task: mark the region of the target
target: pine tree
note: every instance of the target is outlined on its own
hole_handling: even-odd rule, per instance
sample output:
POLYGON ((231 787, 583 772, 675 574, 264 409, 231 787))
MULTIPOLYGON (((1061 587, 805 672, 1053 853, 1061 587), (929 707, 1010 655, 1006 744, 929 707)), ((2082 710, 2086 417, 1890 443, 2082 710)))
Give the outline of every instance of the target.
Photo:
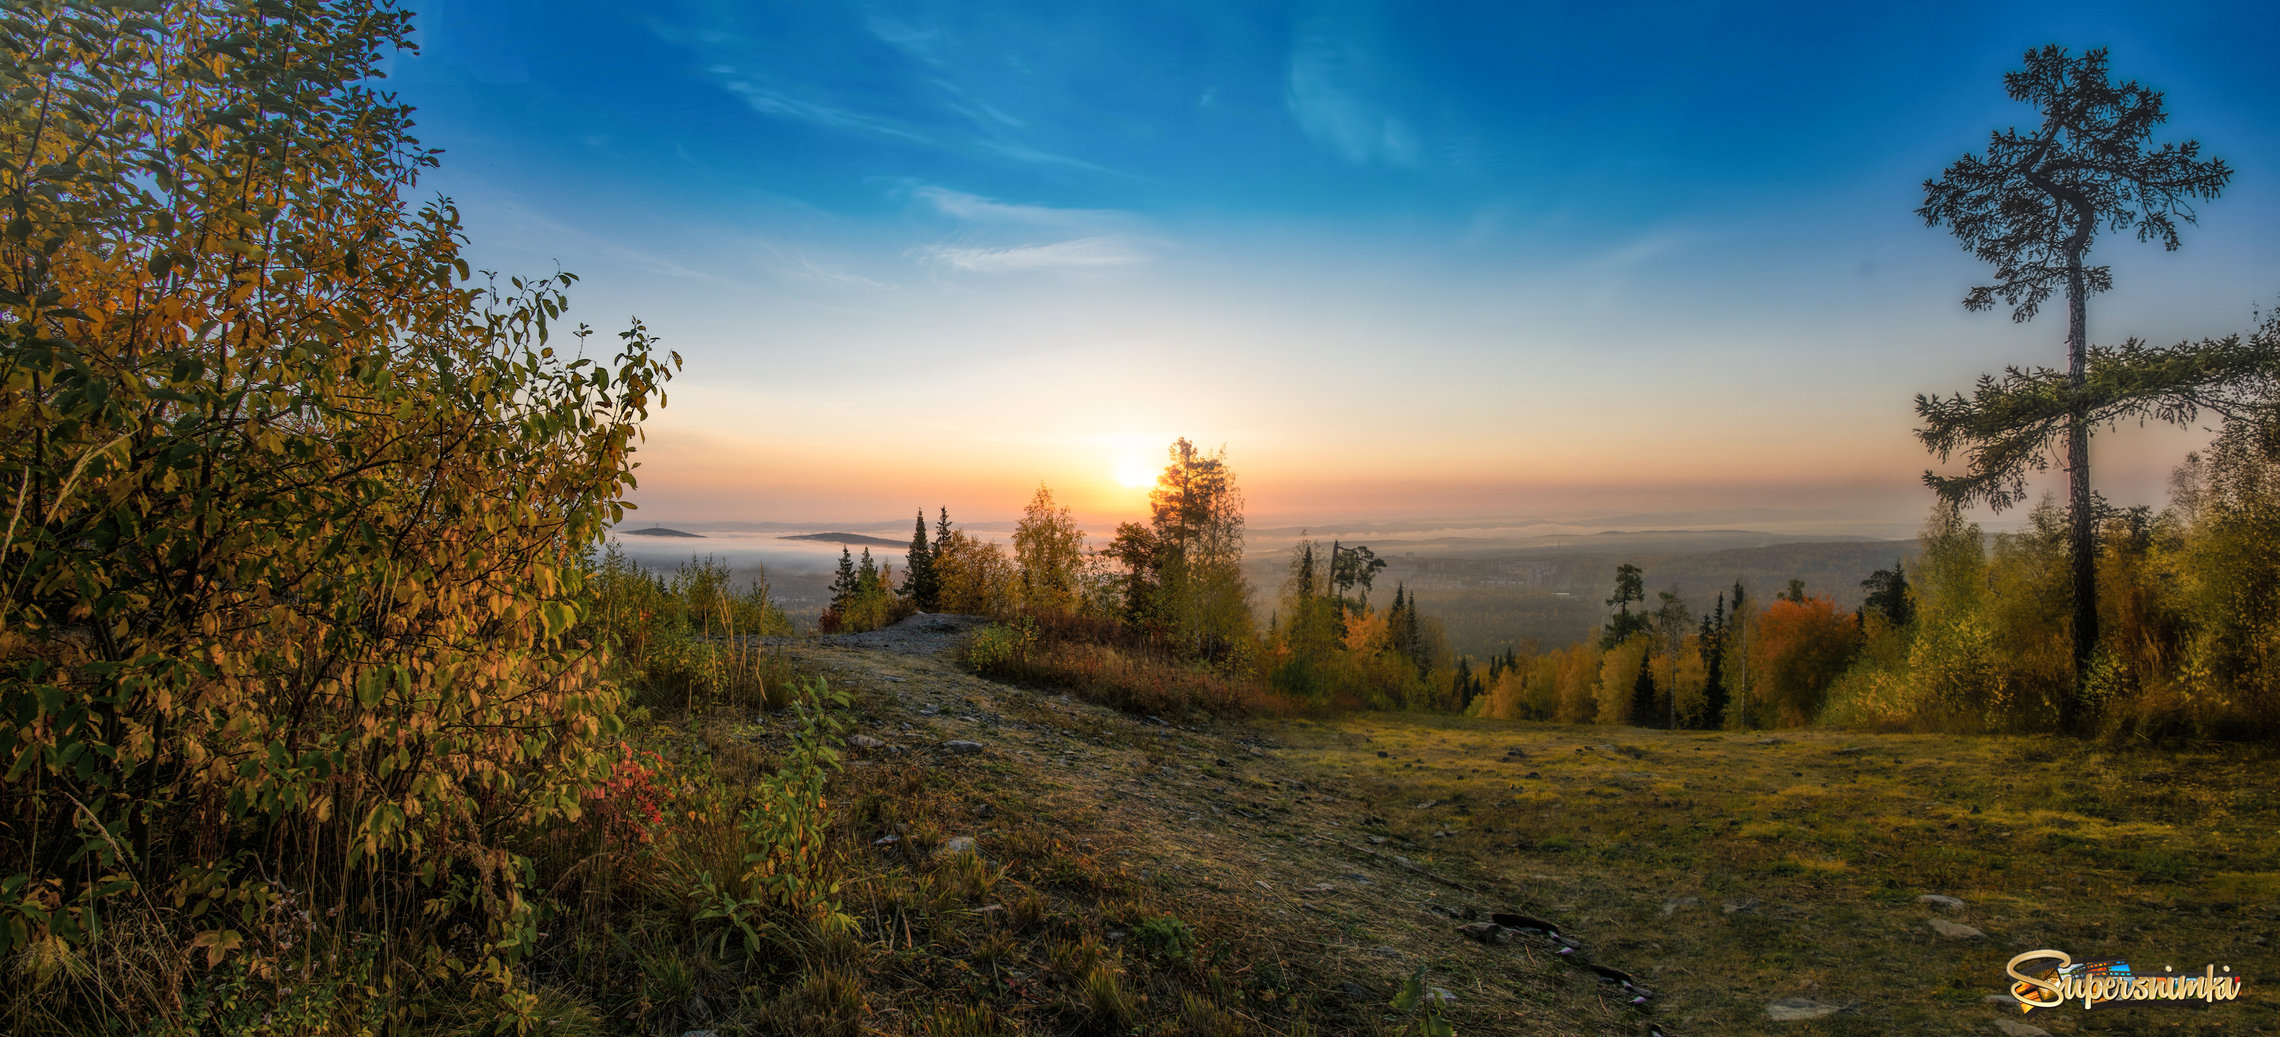
POLYGON ((859 595, 866 595, 878 589, 881 583, 879 572, 867 546, 862 555, 857 569, 856 590, 859 595))
POLYGON ((1903 561, 1897 561, 1892 569, 1878 569, 1860 584, 1868 593, 1858 613, 1863 619, 1871 612, 1881 614, 1892 627, 1905 627, 1914 619, 1914 607, 1908 588, 1903 561))
POLYGON ((1603 649, 1611 649, 1633 634, 1647 629, 1649 621, 1646 613, 1630 613, 1629 603, 1644 601, 1642 569, 1625 562, 1618 567, 1614 597, 1607 599, 1606 604, 1617 609, 1617 613, 1609 618, 1600 643, 1603 649))
POLYGON ((1996 267, 1994 283, 1972 287, 1963 304, 1971 311, 2009 304, 2014 322, 2032 319, 2043 302, 2061 292, 2067 306, 2067 369, 2011 369, 2002 381, 1983 375, 1970 399, 1917 396, 1918 437, 1942 462, 1959 451, 1970 460, 1968 473, 1951 477, 1925 472, 1925 481, 1948 503, 1985 502, 1997 511, 2023 500, 2027 474, 2045 469, 2061 451, 2068 480, 2073 600, 2073 683, 2060 691, 2060 726, 2076 726, 2080 686, 2087 678, 2098 635, 2095 531, 2101 515, 2090 481, 2090 430, 2148 417, 2186 426, 2204 406, 2224 412, 2232 402, 2254 404, 2254 388, 2269 378, 2273 358, 2233 340, 2150 350, 2134 340, 2116 349, 2089 345, 2085 299, 2112 287, 2111 269, 2086 262, 2099 231, 2134 231, 2137 239, 2179 248, 2178 224, 2198 222, 2193 201, 2217 198, 2233 173, 2221 160, 2201 160, 2198 140, 2150 146, 2153 130, 2167 119, 2162 94, 2131 80, 2112 82, 2104 48, 2071 57, 2063 47, 2049 45, 2026 53, 2025 68, 2004 74, 2005 93, 2040 109, 2041 126, 1993 133, 1985 154, 1966 154, 1924 186, 1925 201, 1916 213, 1931 227, 1946 223, 1965 248, 1996 267))

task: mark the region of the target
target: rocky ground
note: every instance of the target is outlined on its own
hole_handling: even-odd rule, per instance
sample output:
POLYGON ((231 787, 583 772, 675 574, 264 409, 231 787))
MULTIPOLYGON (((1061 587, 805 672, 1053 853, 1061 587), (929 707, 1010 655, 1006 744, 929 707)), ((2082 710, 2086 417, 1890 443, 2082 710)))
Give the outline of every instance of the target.
MULTIPOLYGON (((1132 717, 1060 694, 1008 687, 964 673, 951 651, 979 619, 920 615, 886 630, 783 644, 800 668, 857 693, 858 723, 851 733, 851 772, 916 758, 965 776, 981 800, 1002 789, 1077 835, 1080 845, 1106 850, 1204 917, 1249 918, 1289 971, 1333 979, 1329 992, 1381 1025, 1400 1021, 1388 1005, 1411 975, 1425 968, 1424 985, 1463 1033, 1649 1033, 1653 992, 1615 961, 1598 960, 1588 943, 1479 879, 1461 862, 1428 866, 1417 842, 1384 832, 1385 823, 1342 782, 1289 759, 1271 732, 1247 725, 1132 717)), ((966 836, 986 858, 992 850, 993 826, 980 817, 966 836)))

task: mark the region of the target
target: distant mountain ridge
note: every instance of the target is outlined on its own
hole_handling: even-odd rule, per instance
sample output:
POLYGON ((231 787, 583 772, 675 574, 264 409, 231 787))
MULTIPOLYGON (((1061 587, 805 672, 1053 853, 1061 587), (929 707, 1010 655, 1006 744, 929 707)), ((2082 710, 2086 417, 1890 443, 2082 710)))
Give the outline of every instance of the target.
POLYGON ((894 548, 908 548, 910 543, 867 535, 842 532, 825 532, 808 534, 784 535, 778 539, 816 541, 855 546, 876 546, 894 548))
POLYGON ((704 538, 703 534, 693 533, 661 526, 653 526, 642 529, 618 531, 620 535, 627 535, 661 537, 704 538))

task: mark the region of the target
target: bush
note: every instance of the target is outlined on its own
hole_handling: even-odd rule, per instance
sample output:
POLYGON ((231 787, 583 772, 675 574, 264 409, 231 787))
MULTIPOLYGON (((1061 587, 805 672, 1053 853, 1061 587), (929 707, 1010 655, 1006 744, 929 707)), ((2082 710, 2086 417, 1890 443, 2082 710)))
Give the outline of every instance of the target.
MULTIPOLYGON (((410 210, 402 200, 435 158, 409 138, 409 110, 367 86, 385 52, 406 44, 409 16, 383 4, 174 2, 161 18, 131 6, 31 2, 0 9, 0 207, 12 214, 0 241, 0 463, 18 503, 0 544, 0 741, 10 824, 0 836, 0 955, 59 945, 87 964, 18 1008, 191 1028, 219 986, 246 979, 232 1012, 295 1014, 279 977, 335 955, 369 961, 372 975, 343 989, 402 993, 447 980, 459 1002, 528 1009, 516 972, 538 921, 508 834, 577 816, 583 791, 610 770, 602 735, 618 700, 580 626, 584 551, 620 513, 633 435, 673 369, 637 322, 607 359, 557 332, 570 278, 471 282, 448 201, 410 210)), ((305 1007, 340 1021, 359 1009, 321 1000, 305 1007)))
POLYGON ((1220 716, 1289 715, 1313 709, 1250 680, 1227 675, 1202 664, 1155 655, 1144 648, 1037 638, 1034 627, 1025 621, 1013 624, 993 624, 975 633, 962 652, 967 665, 983 676, 1012 683, 1064 690, 1129 713, 1151 716, 1180 716, 1193 712, 1220 716))

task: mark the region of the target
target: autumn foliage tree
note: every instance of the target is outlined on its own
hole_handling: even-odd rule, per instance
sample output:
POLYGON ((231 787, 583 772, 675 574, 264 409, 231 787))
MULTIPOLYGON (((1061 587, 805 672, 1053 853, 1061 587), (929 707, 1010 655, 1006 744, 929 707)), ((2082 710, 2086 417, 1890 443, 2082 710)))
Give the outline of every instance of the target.
POLYGON ((1075 616, 1090 604, 1090 574, 1084 545, 1085 537, 1069 508, 1057 505, 1049 488, 1040 484, 1011 536, 1023 610, 1043 616, 1075 616))
POLYGON ((1206 453, 1183 438, 1169 447, 1169 461, 1150 494, 1149 524, 1122 523, 1108 553, 1125 567, 1126 618, 1163 636, 1190 656, 1224 666, 1241 666, 1246 662, 1247 648, 1254 640, 1248 584, 1241 568, 1243 544, 1243 500, 1223 449, 1206 453))
POLYGON ((1859 642, 1860 624, 1856 615, 1837 609, 1829 597, 1808 597, 1801 601, 1776 599, 1757 618, 1747 650, 1755 708, 1769 711, 1778 723, 1791 726, 1808 723, 1817 717, 1829 686, 1843 673, 1859 642))
POLYGON ((409 109, 370 87, 382 56, 407 43, 409 16, 382 2, 75 4, 30 0, 0 7, 0 504, 0 934, 0 956, 64 947, 88 970, 48 994, 138 1019, 175 1019, 193 964, 264 976, 366 933, 388 949, 374 969, 410 960, 396 938, 415 919, 460 926, 463 938, 375 987, 450 975, 461 991, 524 999, 514 971, 538 924, 503 832, 577 814, 581 790, 607 765, 596 744, 616 700, 589 648, 568 638, 581 616, 580 555, 621 512, 639 426, 675 366, 637 322, 606 348, 562 326, 568 275, 536 281, 472 278, 451 204, 406 200, 434 156, 411 139, 409 109), (150 988, 91 981, 136 954, 159 974, 150 988), (287 902, 314 909, 296 941, 269 928, 287 902))

